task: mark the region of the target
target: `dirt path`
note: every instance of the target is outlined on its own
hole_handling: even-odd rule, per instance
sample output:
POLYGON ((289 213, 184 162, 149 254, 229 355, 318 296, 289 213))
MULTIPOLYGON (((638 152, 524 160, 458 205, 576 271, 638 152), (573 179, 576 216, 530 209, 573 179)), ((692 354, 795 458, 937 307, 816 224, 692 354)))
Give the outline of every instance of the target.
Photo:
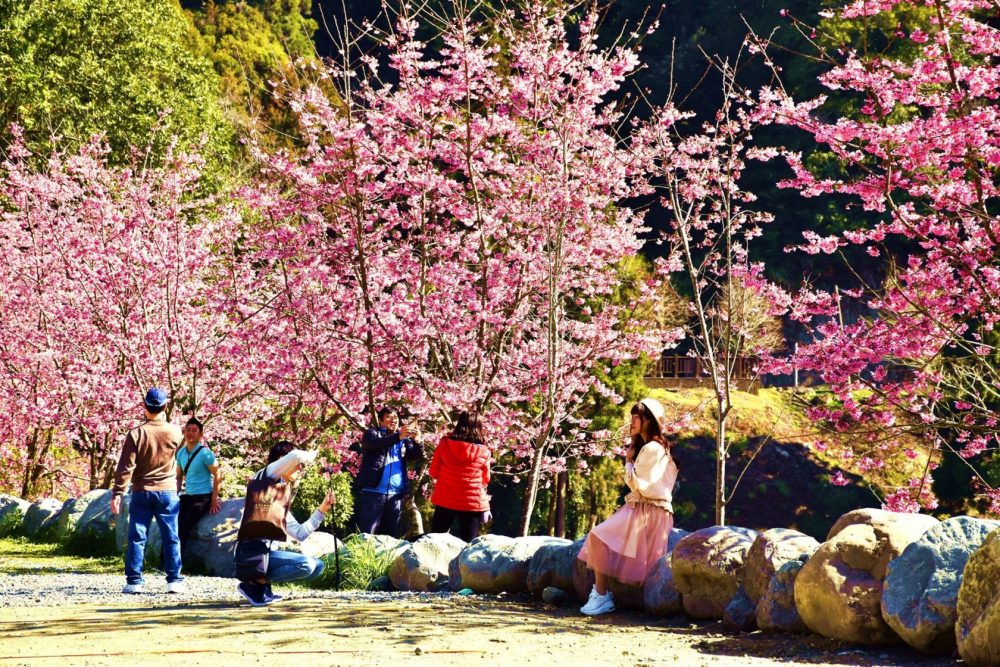
POLYGON ((305 666, 324 665, 545 665, 627 665, 631 667, 660 665, 707 666, 825 664, 858 665, 921 665, 933 667, 959 664, 953 661, 923 658, 905 649, 859 650, 812 637, 722 634, 718 624, 696 625, 685 619, 655 619, 630 611, 591 619, 580 616, 573 607, 559 609, 520 600, 451 597, 428 600, 404 599, 369 603, 352 598, 314 598, 304 591, 276 606, 258 609, 231 602, 194 602, 151 608, 120 606, 40 606, 0 609, 0 665, 181 665, 185 667, 230 665, 305 666))

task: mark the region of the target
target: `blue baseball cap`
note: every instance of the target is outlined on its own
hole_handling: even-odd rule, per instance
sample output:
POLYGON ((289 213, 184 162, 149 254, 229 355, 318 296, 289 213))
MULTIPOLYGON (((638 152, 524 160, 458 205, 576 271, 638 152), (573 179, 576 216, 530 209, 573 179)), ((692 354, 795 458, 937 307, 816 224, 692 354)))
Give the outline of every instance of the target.
POLYGON ((168 396, 167 392, 159 388, 155 387, 148 390, 144 399, 144 403, 147 407, 154 408, 160 408, 165 407, 168 401, 168 396))

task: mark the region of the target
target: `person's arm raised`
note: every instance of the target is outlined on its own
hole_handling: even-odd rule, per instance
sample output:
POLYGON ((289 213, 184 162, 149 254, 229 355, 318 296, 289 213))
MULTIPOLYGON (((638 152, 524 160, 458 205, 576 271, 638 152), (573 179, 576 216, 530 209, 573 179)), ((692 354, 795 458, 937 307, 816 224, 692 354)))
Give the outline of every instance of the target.
POLYGON ((378 452, 387 449, 399 441, 402 435, 398 432, 390 433, 384 436, 380 436, 378 429, 372 428, 365 432, 361 440, 361 448, 363 452, 378 452))

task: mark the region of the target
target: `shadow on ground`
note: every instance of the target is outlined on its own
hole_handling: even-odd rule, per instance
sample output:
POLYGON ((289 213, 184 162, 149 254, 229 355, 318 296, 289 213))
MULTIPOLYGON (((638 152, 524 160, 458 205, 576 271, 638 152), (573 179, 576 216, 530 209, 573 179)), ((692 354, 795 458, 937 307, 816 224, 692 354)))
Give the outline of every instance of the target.
POLYGON ((347 595, 340 597, 315 597, 306 592, 293 592, 294 598, 272 607, 253 609, 242 603, 203 602, 152 608, 79 606, 0 609, 0 634, 4 639, 0 665, 19 661, 42 664, 70 663, 121 664, 125 659, 145 664, 223 665, 242 664, 292 665, 319 664, 388 664, 415 661, 436 666, 468 664, 470 659, 522 664, 623 665, 776 665, 799 664, 952 666, 955 661, 926 658, 906 649, 860 649, 813 637, 763 634, 735 635, 722 633, 720 623, 693 622, 685 617, 656 619, 630 610, 596 618, 581 617, 575 607, 557 608, 520 598, 470 597, 399 598, 378 602, 347 595))

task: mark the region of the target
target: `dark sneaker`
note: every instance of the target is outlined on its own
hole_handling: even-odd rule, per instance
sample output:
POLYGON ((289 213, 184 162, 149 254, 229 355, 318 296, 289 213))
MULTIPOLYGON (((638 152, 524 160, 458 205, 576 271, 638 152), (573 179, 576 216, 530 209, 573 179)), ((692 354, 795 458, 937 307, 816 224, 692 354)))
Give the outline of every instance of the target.
POLYGON ((275 601, 268 597, 264 586, 257 584, 253 584, 245 582, 241 582, 237 587, 238 591, 252 606, 256 607, 265 606, 270 604, 275 601))
POLYGON ((272 602, 276 602, 282 600, 283 596, 278 594, 274 594, 270 583, 266 585, 265 596, 272 602))

